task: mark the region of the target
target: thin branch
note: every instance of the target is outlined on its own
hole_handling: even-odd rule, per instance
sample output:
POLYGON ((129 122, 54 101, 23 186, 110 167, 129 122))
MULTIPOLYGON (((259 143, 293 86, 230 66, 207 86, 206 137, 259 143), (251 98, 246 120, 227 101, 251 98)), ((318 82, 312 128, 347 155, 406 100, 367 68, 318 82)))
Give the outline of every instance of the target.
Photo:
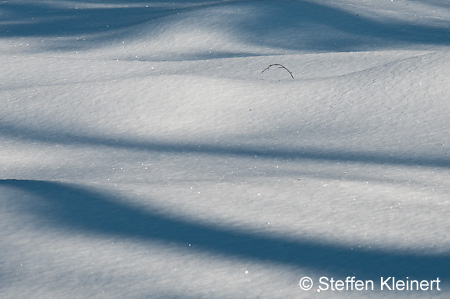
POLYGON ((293 80, 294 78, 293 73, 284 66, 280 64, 272 64, 270 65, 262 71, 262 73, 267 70, 268 70, 273 66, 278 66, 278 68, 282 68, 285 69, 291 76, 293 80))

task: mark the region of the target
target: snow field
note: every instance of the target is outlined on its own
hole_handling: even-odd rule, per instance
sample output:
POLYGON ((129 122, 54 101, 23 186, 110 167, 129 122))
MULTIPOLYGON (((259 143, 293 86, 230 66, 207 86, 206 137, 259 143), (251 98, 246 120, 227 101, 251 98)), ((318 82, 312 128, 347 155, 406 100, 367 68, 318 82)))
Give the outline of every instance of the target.
POLYGON ((241 298, 444 298, 448 297, 449 261, 449 185, 448 97, 449 91, 448 6, 441 1, 345 1, 165 1, 123 3, 119 1, 22 1, 1 3, 0 66, 0 298, 241 298), (301 291, 297 282, 306 275, 317 281, 321 276, 378 280, 382 275, 442 280, 442 292, 327 292, 301 291), (262 70, 272 63, 281 63, 294 73, 294 81, 284 69, 262 70))

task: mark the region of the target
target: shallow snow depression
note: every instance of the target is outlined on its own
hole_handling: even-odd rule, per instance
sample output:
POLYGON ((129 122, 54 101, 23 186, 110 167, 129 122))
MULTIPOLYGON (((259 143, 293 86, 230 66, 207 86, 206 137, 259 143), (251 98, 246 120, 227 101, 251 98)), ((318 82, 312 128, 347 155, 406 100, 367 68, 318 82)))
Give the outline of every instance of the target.
POLYGON ((313 297, 342 298, 448 298, 450 278, 449 197, 450 147, 448 135, 450 108, 450 6, 442 1, 233 1, 31 1, 0 1, 0 298, 309 298, 313 297), (373 281, 373 288, 357 290, 357 282, 373 281), (274 62, 285 66, 295 75, 274 67, 262 71, 274 62), (428 289, 414 288, 415 284, 428 283, 428 289), (333 289, 320 282, 334 280, 333 289))

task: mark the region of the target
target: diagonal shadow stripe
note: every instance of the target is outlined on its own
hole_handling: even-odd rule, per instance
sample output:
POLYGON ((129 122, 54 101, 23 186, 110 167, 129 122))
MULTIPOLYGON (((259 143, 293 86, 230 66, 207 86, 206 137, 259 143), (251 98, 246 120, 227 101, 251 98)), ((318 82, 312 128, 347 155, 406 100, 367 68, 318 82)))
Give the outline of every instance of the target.
POLYGON ((337 6, 302 0, 264 1, 260 0, 210 1, 193 0, 189 1, 150 1, 155 3, 146 8, 142 5, 144 1, 128 1, 129 7, 125 5, 126 1, 114 1, 90 1, 94 8, 73 9, 70 5, 52 5, 45 1, 25 2, 3 1, 1 8, 5 11, 5 22, 0 22, 0 38, 5 37, 55 36, 72 37, 81 34, 101 33, 106 34, 112 30, 130 28, 136 25, 154 21, 166 16, 172 16, 186 11, 199 10, 210 7, 231 7, 237 3, 251 12, 244 17, 233 19, 231 23, 226 18, 222 20, 218 14, 212 16, 235 36, 251 43, 278 48, 337 51, 363 50, 369 48, 389 47, 391 42, 419 44, 450 45, 449 23, 445 19, 437 24, 425 24, 415 21, 385 19, 379 20, 347 11, 337 6), (311 26, 320 26, 321 31, 315 30, 305 38, 302 34, 307 33, 311 26), (329 35, 324 28, 330 28, 345 35, 329 35), (282 40, 276 36, 288 36, 282 40))
POLYGON ((444 282, 450 278, 450 254, 433 254, 404 252, 397 250, 356 250, 343 246, 314 240, 286 238, 269 234, 261 234, 200 223, 193 220, 187 220, 131 206, 109 194, 70 184, 48 181, 26 180, 0 180, 0 187, 13 188, 30 193, 40 199, 36 202, 29 202, 29 211, 20 211, 33 214, 52 226, 69 232, 78 231, 85 234, 106 235, 124 238, 135 238, 140 240, 161 242, 169 246, 193 249, 227 258, 235 258, 286 265, 293 267, 305 267, 319 271, 330 271, 336 275, 355 275, 360 279, 374 279, 381 276, 409 277, 416 279, 435 279, 439 277, 444 282))
POLYGON ((350 151, 317 148, 311 147, 302 147, 298 149, 290 148, 270 148, 253 146, 237 145, 229 145, 162 141, 154 140, 113 139, 97 136, 82 136, 69 133, 47 133, 44 131, 28 128, 24 128, 4 123, 0 123, 0 135, 7 137, 16 138, 52 144, 73 145, 100 147, 108 147, 121 149, 154 152, 159 152, 179 154, 203 154, 217 156, 231 156, 267 159, 302 160, 308 160, 328 162, 359 163, 382 165, 395 165, 416 167, 417 166, 445 168, 450 168, 450 156, 428 155, 417 155, 413 156, 398 154, 392 154, 380 152, 372 152, 350 151))

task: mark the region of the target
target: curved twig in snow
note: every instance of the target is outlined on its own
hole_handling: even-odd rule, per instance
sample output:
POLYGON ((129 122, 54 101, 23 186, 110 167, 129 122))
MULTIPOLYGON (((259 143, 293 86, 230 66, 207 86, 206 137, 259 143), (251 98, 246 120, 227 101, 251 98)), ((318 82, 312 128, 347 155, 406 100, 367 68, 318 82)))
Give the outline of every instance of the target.
POLYGON ((263 70, 262 69, 262 73, 267 70, 268 70, 273 66, 278 66, 278 68, 282 68, 285 69, 291 76, 293 80, 294 78, 293 73, 284 66, 280 64, 270 64, 268 67, 263 70))

